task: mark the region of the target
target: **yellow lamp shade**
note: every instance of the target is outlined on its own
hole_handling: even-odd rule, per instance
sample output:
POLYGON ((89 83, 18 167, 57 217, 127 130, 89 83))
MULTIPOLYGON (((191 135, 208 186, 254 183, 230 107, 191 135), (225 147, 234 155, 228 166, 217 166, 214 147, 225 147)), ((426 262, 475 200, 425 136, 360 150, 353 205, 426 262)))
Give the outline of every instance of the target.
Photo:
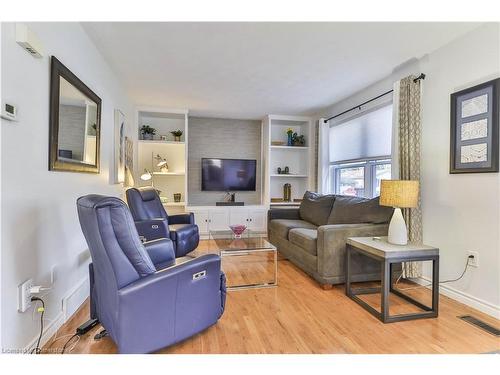
POLYGON ((413 208, 418 206, 419 182, 412 180, 381 180, 381 184, 380 205, 402 208, 413 208))

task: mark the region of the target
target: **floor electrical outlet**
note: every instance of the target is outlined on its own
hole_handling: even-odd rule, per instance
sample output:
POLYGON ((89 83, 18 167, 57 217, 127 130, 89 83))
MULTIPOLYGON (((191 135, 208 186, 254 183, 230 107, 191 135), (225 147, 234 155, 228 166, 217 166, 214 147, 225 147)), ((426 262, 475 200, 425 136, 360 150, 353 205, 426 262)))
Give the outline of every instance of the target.
POLYGON ((25 312, 31 305, 31 295, 30 290, 33 286, 33 279, 29 279, 25 281, 25 282, 18 286, 18 311, 21 312, 25 312))
POLYGON ((469 258, 469 262, 468 264, 472 267, 479 267, 478 252, 474 251, 468 251, 467 254, 469 256, 473 256, 473 258, 469 258))

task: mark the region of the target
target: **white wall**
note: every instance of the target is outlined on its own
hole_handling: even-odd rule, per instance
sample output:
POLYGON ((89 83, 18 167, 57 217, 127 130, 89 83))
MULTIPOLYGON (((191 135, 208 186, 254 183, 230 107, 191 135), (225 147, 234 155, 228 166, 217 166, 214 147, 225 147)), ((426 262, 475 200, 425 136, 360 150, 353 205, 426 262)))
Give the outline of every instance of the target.
MULTIPOLYGON (((350 97, 331 106, 316 117, 326 117, 341 112, 390 89, 395 81, 410 74, 426 73, 427 77, 423 83, 422 111, 421 186, 424 242, 439 247, 441 257, 440 280, 450 279, 459 276, 465 266, 467 250, 479 251, 480 268, 470 268, 464 279, 459 282, 442 285, 441 291, 452 297, 500 318, 500 177, 499 173, 449 175, 450 94, 454 92, 500 76, 500 24, 485 24, 458 39, 423 57, 414 60, 395 70, 393 74, 350 97)), ((430 275, 426 267, 425 276, 430 275)))
POLYGON ((499 235, 500 223, 500 177, 499 173, 449 175, 450 109, 450 94, 492 79, 500 77, 500 24, 488 24, 470 33, 438 50, 421 60, 421 69, 428 75, 424 85, 422 101, 422 198, 424 241, 440 247, 441 279, 452 279, 457 277, 464 268, 468 250, 478 251, 479 255, 479 268, 471 268, 463 279, 455 283, 443 285, 443 290, 454 294, 452 296, 484 310, 500 318, 500 239, 499 235))
MULTIPOLYGON (((17 286, 26 279, 33 278, 36 284, 49 285, 51 267, 57 266, 57 279, 52 291, 45 297, 49 330, 61 324, 64 318, 61 309, 62 300, 87 277, 87 266, 90 256, 77 219, 76 199, 85 194, 96 193, 120 196, 122 192, 121 185, 110 185, 113 154, 114 109, 119 108, 125 113, 128 124, 128 134, 135 135, 133 109, 113 73, 79 24, 75 23, 35 23, 27 25, 37 34, 44 47, 45 55, 42 59, 35 59, 15 43, 15 25, 11 23, 2 23, 2 46, 1 97, 18 105, 18 122, 14 123, 2 120, 1 129, 1 172, 2 176, 1 247, 2 349, 20 349, 28 346, 39 333, 39 317, 33 318, 31 309, 24 313, 17 312, 17 286), (102 99, 101 174, 88 174, 48 171, 49 97, 50 55, 55 56, 84 82, 102 99)), ((78 294, 73 301, 77 305, 87 296, 78 294)))

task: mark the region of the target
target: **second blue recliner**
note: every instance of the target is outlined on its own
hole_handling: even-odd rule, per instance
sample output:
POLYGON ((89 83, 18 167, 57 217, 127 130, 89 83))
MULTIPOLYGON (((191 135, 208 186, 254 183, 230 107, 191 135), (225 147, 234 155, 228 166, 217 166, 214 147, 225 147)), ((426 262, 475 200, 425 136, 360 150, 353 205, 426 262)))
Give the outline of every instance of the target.
POLYGON ((196 249, 199 243, 199 232, 198 227, 194 221, 194 214, 188 213, 173 215, 168 215, 160 199, 156 190, 152 187, 142 187, 140 188, 131 188, 126 191, 127 201, 135 223, 139 235, 144 237, 146 241, 149 241, 161 238, 169 238, 173 240, 176 257, 181 257, 196 249))

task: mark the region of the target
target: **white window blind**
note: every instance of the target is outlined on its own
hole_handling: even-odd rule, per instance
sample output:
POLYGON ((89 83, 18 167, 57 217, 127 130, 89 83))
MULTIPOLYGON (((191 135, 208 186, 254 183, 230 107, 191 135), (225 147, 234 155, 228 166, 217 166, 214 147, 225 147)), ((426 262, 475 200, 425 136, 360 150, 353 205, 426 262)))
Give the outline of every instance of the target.
POLYGON ((329 154, 330 162, 335 162, 391 155, 392 121, 392 104, 372 111, 337 125, 331 126, 329 134, 329 154))

